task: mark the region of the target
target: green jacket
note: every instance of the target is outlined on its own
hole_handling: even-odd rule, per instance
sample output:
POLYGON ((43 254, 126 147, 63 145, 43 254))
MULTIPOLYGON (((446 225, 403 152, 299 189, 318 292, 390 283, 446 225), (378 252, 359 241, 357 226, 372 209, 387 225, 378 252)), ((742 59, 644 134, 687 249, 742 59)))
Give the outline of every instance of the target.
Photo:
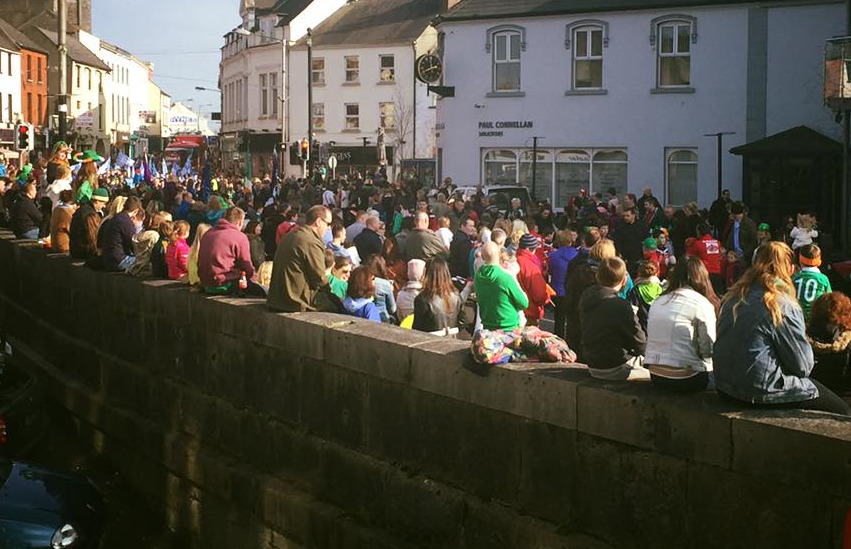
POLYGON ((474 280, 474 285, 483 327, 488 330, 501 330, 508 331, 516 329, 519 325, 519 314, 529 306, 529 301, 516 279, 497 265, 484 265, 478 271, 474 280))

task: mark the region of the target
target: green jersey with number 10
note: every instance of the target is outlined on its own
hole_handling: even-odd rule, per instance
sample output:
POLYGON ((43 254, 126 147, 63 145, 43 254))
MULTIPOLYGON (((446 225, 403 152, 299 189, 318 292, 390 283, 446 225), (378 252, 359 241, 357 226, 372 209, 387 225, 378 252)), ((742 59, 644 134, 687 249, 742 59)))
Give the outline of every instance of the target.
POLYGON ((806 267, 794 275, 793 282, 796 288, 797 298, 804 312, 805 318, 809 319, 810 310, 814 301, 824 294, 832 291, 829 279, 815 267, 806 267))

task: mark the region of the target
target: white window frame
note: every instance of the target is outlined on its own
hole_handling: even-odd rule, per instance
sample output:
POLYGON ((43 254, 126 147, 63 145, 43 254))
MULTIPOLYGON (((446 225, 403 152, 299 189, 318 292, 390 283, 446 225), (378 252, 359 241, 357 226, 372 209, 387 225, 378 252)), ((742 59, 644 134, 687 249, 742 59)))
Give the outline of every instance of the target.
POLYGON ((379 102, 379 126, 387 131, 395 131, 397 128, 397 111, 395 102, 379 102), (385 114, 384 109, 389 106, 392 110, 392 114, 385 114), (387 118, 392 118, 393 124, 391 125, 387 125, 387 118))
POLYGON ((265 72, 258 75, 259 81, 260 107, 260 113, 263 118, 269 115, 269 106, 268 101, 269 97, 268 76, 265 72))
POLYGON ((313 129, 316 131, 325 131, 325 103, 313 103, 312 115, 313 119, 313 129))
POLYGON ((693 45, 697 43, 697 20, 694 16, 679 14, 672 14, 653 19, 651 25, 650 44, 656 49, 655 62, 655 80, 656 90, 675 92, 693 92, 692 63, 693 45), (662 84, 662 61, 666 58, 689 58, 689 65, 688 84, 662 84), (662 36, 663 28, 673 28, 673 52, 662 52, 662 36), (687 27, 690 40, 688 52, 679 51, 679 27, 687 27))
POLYGON ((344 56, 344 84, 359 84, 359 74, 360 70, 359 63, 359 56, 355 55, 353 56, 344 56), (353 68, 348 67, 350 59, 354 61, 356 66, 353 68))
POLYGON ((522 89, 522 63, 521 59, 522 55, 518 55, 516 59, 511 57, 511 41, 515 39, 522 42, 521 34, 517 31, 513 30, 504 30, 494 33, 492 36, 493 44, 492 48, 493 52, 492 59, 492 89, 493 93, 503 93, 520 92, 522 89), (508 88, 498 88, 497 69, 500 65, 517 65, 518 69, 518 77, 516 87, 508 88), (505 53, 506 55, 505 59, 499 59, 498 54, 497 41, 504 37, 506 41, 505 53))
MULTIPOLYGON (((665 150, 665 190, 666 204, 670 204, 676 206, 682 206, 686 204, 676 202, 672 199, 671 194, 672 187, 671 182, 671 164, 684 165, 693 165, 697 168, 696 172, 697 178, 695 182, 695 192, 699 194, 699 152, 697 147, 667 147, 665 150), (687 152, 694 155, 694 161, 672 161, 672 157, 678 152, 687 152)), ((694 199, 696 201, 699 197, 696 195, 694 199)))
POLYGON ((313 57, 311 71, 312 85, 317 86, 325 86, 325 61, 324 57, 313 57), (317 70, 316 66, 317 62, 321 62, 322 68, 317 70))
POLYGON ((269 78, 269 85, 270 93, 271 109, 272 116, 277 118, 279 111, 279 105, 278 76, 277 72, 272 72, 268 74, 269 78))
POLYGON ((567 50, 571 50, 571 86, 570 91, 575 92, 605 93, 605 79, 603 73, 605 65, 605 57, 604 50, 609 46, 609 31, 607 22, 596 20, 581 20, 567 25, 566 30, 565 46, 567 50), (599 61, 601 65, 601 81, 599 87, 578 87, 576 80, 577 73, 576 66, 578 61, 599 61), (593 37, 593 32, 599 32, 601 39, 601 50, 599 55, 594 55, 592 51, 593 37), (578 36, 579 32, 586 32, 585 43, 586 56, 578 56, 578 36))
POLYGON ((359 120, 360 120, 359 103, 344 103, 345 122, 344 131, 359 131, 360 127, 359 120), (350 107, 352 107, 356 110, 356 114, 350 114, 350 107), (349 125, 350 120, 354 120, 355 124, 351 128, 349 125))
POLYGON ((396 81, 395 64, 395 56, 392 54, 381 54, 379 57, 379 82, 384 83, 393 83, 396 81), (385 66, 385 60, 389 60, 390 61, 389 66, 385 66), (385 75, 385 70, 389 71, 387 75, 385 75))

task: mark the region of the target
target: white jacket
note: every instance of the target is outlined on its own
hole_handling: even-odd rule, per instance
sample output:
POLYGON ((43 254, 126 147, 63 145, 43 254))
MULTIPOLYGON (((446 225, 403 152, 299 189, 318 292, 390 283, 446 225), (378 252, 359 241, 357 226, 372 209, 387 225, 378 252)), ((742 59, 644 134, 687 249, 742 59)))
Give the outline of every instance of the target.
POLYGON ((716 335, 716 312, 710 301, 691 288, 685 286, 673 292, 659 297, 650 308, 648 316, 647 343, 645 354, 645 364, 687 369, 695 372, 712 371, 712 353, 716 335))

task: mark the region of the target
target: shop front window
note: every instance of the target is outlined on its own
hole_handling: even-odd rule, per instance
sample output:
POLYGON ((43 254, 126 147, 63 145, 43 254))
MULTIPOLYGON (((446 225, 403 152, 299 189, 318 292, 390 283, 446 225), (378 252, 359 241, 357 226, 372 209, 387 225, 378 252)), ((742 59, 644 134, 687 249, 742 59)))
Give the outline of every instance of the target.
POLYGON ((484 159, 485 184, 490 185, 513 185, 517 183, 517 156, 513 150, 493 150, 487 152, 484 159))
POLYGON ((536 200, 545 200, 552 203, 553 162, 552 163, 553 154, 549 151, 537 151, 537 161, 533 164, 534 156, 532 150, 526 150, 521 154, 520 163, 520 183, 529 188, 530 192, 536 200), (533 185, 533 170, 535 174, 533 185))

